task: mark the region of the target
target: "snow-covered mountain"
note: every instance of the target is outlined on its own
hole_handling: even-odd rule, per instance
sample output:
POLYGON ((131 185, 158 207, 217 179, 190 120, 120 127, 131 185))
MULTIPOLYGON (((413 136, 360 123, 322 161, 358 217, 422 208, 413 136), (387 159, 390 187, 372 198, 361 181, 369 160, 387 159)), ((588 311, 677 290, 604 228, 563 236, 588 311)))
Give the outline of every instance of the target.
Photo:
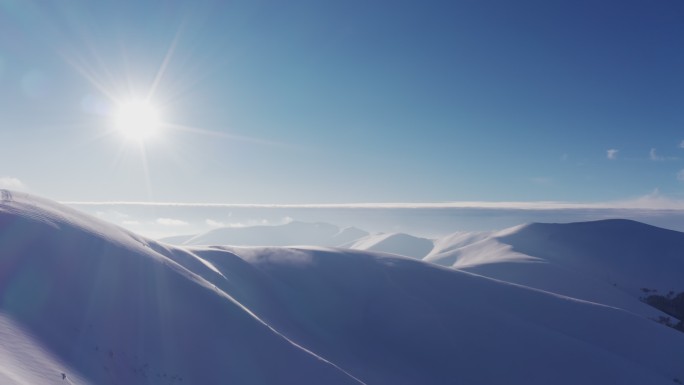
POLYGON ((474 238, 469 242, 430 254, 423 260, 446 266, 571 297, 617 307, 655 318, 665 315, 644 303, 643 299, 652 294, 674 294, 684 291, 684 233, 659 228, 628 220, 605 220, 601 221, 564 224, 533 224, 514 227, 483 238, 474 238))
POLYGON ((280 225, 262 225, 242 227, 223 227, 210 230, 201 234, 169 237, 161 240, 167 243, 179 245, 223 245, 246 246, 287 246, 304 245, 327 246, 338 246, 368 235, 367 232, 354 227, 340 228, 334 225, 325 223, 311 223, 295 221, 280 225))
MULTIPOLYGON (((0 379, 3 384, 394 384, 672 384, 684 380, 684 334, 630 311, 571 298, 404 257, 361 251, 315 247, 179 247, 149 240, 47 200, 4 191, 0 205, 0 379)), ((502 243, 516 234, 498 236, 502 243)))

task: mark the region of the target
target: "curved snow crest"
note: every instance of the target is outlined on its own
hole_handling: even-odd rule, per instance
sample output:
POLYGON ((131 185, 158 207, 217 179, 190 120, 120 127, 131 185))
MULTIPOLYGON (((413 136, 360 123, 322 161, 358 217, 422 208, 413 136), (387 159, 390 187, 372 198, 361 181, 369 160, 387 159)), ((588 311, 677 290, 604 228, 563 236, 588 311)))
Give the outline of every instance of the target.
POLYGON ((631 220, 617 219, 563 224, 551 224, 535 223, 523 226, 508 234, 497 234, 496 238, 502 243, 510 245, 514 251, 537 257, 575 269, 599 279, 605 280, 635 295, 642 293, 642 288, 652 289, 665 293, 671 290, 678 292, 684 291, 684 233, 660 228, 631 220))
POLYGON ((509 245, 503 244, 491 238, 486 238, 459 248, 451 249, 435 254, 428 255, 425 259, 425 261, 436 263, 440 265, 453 267, 459 269, 489 264, 493 264, 509 262, 540 262, 542 259, 513 251, 513 248, 509 245))
MULTIPOLYGON (((0 206, 0 310, 33 335, 35 346, 63 360, 68 377, 77 372, 91 384, 147 384, 152 382, 204 384, 281 384, 298 383, 407 385, 412 384, 576 384, 580 383, 671 384, 673 378, 684 378, 680 360, 684 353, 684 335, 622 310, 598 306, 398 256, 361 251, 324 248, 258 248, 212 247, 184 248, 152 242, 55 204, 26 196, 22 202, 3 202, 0 206)), ((18 370, 12 362, 5 370, 18 370)))

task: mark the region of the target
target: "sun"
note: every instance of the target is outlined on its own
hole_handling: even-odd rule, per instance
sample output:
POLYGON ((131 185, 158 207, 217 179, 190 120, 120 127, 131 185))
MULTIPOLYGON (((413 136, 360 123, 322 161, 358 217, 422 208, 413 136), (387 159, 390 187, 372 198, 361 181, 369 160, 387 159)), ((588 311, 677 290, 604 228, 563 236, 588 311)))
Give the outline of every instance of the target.
POLYGON ((158 109, 148 101, 135 99, 121 103, 116 111, 115 118, 115 127, 125 138, 139 142, 146 141, 155 137, 160 133, 161 125, 158 109))

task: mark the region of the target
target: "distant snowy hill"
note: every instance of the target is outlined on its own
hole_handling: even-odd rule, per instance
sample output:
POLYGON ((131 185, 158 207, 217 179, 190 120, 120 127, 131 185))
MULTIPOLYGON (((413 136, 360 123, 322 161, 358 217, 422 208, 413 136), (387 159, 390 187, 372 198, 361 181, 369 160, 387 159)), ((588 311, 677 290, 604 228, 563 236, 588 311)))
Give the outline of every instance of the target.
POLYGON ((244 246, 299 246, 303 245, 339 247, 353 249, 397 254, 420 259, 426 256, 434 247, 433 240, 402 233, 387 233, 371 234, 355 227, 340 228, 334 225, 325 223, 311 223, 294 221, 283 225, 260 225, 241 227, 225 227, 214 229, 197 235, 181 235, 164 238, 159 241, 176 245, 221 245, 244 246))
MULTIPOLYGON (((178 247, 149 240, 47 200, 3 191, 0 209, 0 382, 4 384, 363 384, 397 385, 422 384, 531 384, 586 384, 669 385, 684 381, 684 334, 626 310, 582 301, 404 257, 361 251, 315 247, 178 247)), ((517 233, 496 235, 504 247, 517 233)))
POLYGON ((178 236, 161 239, 165 242, 180 245, 223 245, 246 246, 286 246, 305 245, 328 246, 338 246, 368 235, 365 231, 351 227, 341 229, 337 226, 325 223, 311 223, 294 221, 283 225, 268 225, 241 227, 226 227, 214 229, 197 235, 178 236))
POLYGON ((341 247, 359 250, 382 252, 402 255, 414 258, 421 259, 427 255, 433 249, 434 245, 432 240, 401 233, 384 233, 378 234, 368 235, 364 237, 343 245, 341 247))

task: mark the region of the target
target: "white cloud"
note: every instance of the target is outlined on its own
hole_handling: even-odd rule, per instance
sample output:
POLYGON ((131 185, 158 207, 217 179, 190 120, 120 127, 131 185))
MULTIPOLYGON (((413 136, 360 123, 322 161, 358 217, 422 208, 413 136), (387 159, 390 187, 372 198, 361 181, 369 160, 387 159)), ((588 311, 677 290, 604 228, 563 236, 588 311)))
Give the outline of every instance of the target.
POLYGON ((655 148, 652 148, 649 153, 649 156, 650 160, 655 161, 674 161, 679 159, 678 157, 668 156, 669 157, 658 155, 655 148))
MULTIPOLYGON (((529 209, 533 210, 550 209, 597 208, 605 207, 603 203, 581 203, 550 201, 531 201, 527 202, 513 201, 466 201, 406 203, 402 202, 380 203, 342 203, 320 204, 243 204, 221 203, 148 202, 138 202, 107 201, 103 202, 61 202, 73 206, 132 206, 136 207, 203 208, 268 209, 450 209, 454 208, 505 209, 529 209)), ((271 223, 265 219, 249 221, 245 223, 225 223, 229 227, 251 226, 271 223)), ((277 224, 285 224, 289 217, 284 217, 277 224)), ((157 222, 164 219, 160 218, 157 222)))
POLYGON ((661 194, 658 188, 655 188, 651 193, 632 199, 615 202, 608 204, 606 208, 648 210, 659 210, 680 209, 684 208, 684 202, 666 197, 661 194))
POLYGON ((253 219, 245 222, 237 222, 226 224, 226 227, 235 228, 239 228, 257 226, 265 226, 274 225, 271 223, 266 219, 253 219))
POLYGON ((26 185, 20 180, 18 178, 5 176, 6 177, 0 177, 0 188, 12 190, 26 190, 26 185))
POLYGON ((134 220, 125 220, 121 223, 125 226, 138 226, 142 224, 138 221, 134 220))
POLYGON ((539 185, 548 185, 552 183, 552 179, 548 177, 533 177, 529 180, 533 183, 539 185))
POLYGON ((182 220, 169 218, 157 218, 156 223, 161 225, 168 226, 187 226, 189 223, 182 220))
POLYGON ((99 210, 95 212, 95 216, 102 219, 107 220, 111 222, 120 222, 125 225, 127 221, 132 221, 129 215, 113 209, 107 209, 105 210, 99 210))
POLYGON ((111 213, 111 215, 117 218, 122 219, 126 219, 130 217, 129 215, 118 211, 112 210, 111 213))
POLYGON ((613 160, 617 159, 617 155, 619 151, 620 150, 614 149, 609 149, 606 151, 607 159, 612 160, 613 160))
POLYGON ((677 179, 681 181, 684 181, 684 169, 680 170, 677 174, 677 179))
POLYGON ((649 156, 652 161, 661 161, 665 160, 665 158, 661 156, 657 155, 656 150, 655 148, 651 148, 650 153, 649 151, 649 156))
POLYGON ((212 227, 226 227, 226 224, 222 222, 213 220, 211 219, 206 219, 205 223, 209 226, 212 227))
POLYGON ((235 228, 239 228, 257 226, 275 226, 289 224, 295 220, 291 217, 287 216, 277 220, 259 219, 255 219, 249 220, 245 222, 241 222, 225 223, 208 220, 206 222, 208 225, 213 226, 216 224, 219 224, 223 227, 235 228))

